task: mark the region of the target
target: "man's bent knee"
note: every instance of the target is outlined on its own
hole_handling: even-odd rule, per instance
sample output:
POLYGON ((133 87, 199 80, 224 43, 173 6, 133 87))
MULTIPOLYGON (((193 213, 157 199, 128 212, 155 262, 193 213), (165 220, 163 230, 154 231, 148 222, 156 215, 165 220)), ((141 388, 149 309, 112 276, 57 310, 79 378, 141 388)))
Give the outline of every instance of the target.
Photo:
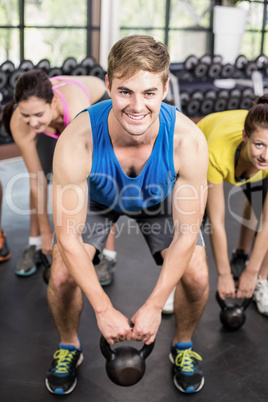
POLYGON ((197 245, 195 249, 191 259, 189 265, 184 274, 182 278, 182 281, 185 286, 192 290, 196 295, 200 294, 200 295, 204 293, 208 288, 208 269, 207 265, 205 247, 197 245))
POLYGON ((53 254, 51 270, 51 274, 49 283, 54 288, 59 290, 59 289, 67 287, 67 288, 77 286, 75 282, 69 272, 62 258, 58 248, 57 244, 53 246, 53 254))

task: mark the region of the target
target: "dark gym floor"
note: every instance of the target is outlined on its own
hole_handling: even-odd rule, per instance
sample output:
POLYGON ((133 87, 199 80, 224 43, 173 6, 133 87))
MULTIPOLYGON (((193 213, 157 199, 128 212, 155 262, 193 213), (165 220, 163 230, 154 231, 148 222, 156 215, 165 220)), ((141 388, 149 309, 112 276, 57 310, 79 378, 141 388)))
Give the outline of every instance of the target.
MULTIPOLYGON (((215 301, 216 277, 208 236, 206 238, 211 290, 207 307, 193 338, 194 348, 203 358, 202 368, 205 374, 205 386, 198 394, 190 395, 181 394, 175 387, 171 379, 171 365, 168 358, 170 344, 174 331, 174 315, 164 316, 158 334, 153 352, 146 361, 146 373, 139 383, 131 387, 121 387, 114 384, 108 379, 105 370, 105 361, 98 347, 100 335, 92 308, 86 300, 80 327, 80 334, 85 360, 80 368, 77 388, 68 396, 58 397, 50 394, 46 389, 44 383, 45 374, 51 362, 53 352, 57 348, 58 338, 48 307, 46 297, 46 285, 42 277, 42 269, 29 278, 19 278, 14 273, 15 266, 27 241, 29 233, 29 218, 27 214, 29 189, 26 169, 21 157, 0 161, 0 175, 5 191, 2 222, 12 254, 12 259, 0 265, 0 332, 1 346, 0 369, 0 402, 47 402, 61 399, 76 402, 167 402, 188 400, 202 402, 267 402, 268 398, 267 374, 268 368, 268 337, 267 332, 268 318, 259 314, 253 302, 246 311, 247 321, 240 330, 230 333, 223 329, 219 320, 219 307, 215 301)), ((154 285, 160 269, 155 264, 141 235, 137 233, 132 220, 122 219, 119 223, 122 233, 117 240, 118 262, 113 284, 106 289, 115 306, 130 318, 148 296, 154 285)), ((238 222, 228 213, 226 217, 230 250, 235 246, 238 234, 238 222)), ((243 196, 233 200, 233 212, 241 210, 243 203, 243 196)))

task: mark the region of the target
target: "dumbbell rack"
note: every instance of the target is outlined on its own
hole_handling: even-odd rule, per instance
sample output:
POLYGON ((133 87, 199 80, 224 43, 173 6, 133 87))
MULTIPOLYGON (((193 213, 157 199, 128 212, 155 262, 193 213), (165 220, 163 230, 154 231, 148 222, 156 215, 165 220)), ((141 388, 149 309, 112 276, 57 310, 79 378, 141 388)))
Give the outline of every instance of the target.
POLYGON ((181 111, 190 117, 201 117, 211 113, 225 111, 223 110, 249 109, 252 105, 255 98, 261 94, 256 92, 255 75, 258 76, 258 81, 262 80, 263 92, 268 91, 268 56, 261 55, 253 61, 248 61, 244 55, 239 55, 234 64, 228 63, 223 63, 222 56, 212 56, 207 54, 199 58, 192 55, 187 58, 184 63, 172 63, 170 67, 170 72, 177 78, 179 88, 181 111), (225 87, 224 82, 233 81, 231 88, 225 87), (221 81, 222 88, 216 84, 221 81))

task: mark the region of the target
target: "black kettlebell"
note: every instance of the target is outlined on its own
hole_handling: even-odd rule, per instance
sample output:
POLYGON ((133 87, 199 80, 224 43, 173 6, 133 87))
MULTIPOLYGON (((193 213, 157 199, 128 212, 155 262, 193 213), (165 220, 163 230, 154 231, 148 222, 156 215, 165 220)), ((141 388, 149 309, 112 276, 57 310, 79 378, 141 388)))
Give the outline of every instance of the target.
POLYGON ((151 353, 154 347, 154 342, 149 345, 144 344, 140 351, 130 346, 122 346, 115 348, 113 351, 110 346, 102 334, 100 340, 100 348, 103 355, 106 359, 106 371, 109 378, 116 384, 122 386, 131 386, 135 384, 140 381, 144 374, 146 369, 145 360, 151 353))
POLYGON ((252 299, 253 298, 246 299, 240 304, 242 305, 235 304, 231 304, 227 305, 227 304, 223 298, 222 300, 217 290, 216 295, 216 299, 222 310, 221 309, 220 315, 220 319, 223 326, 227 329, 233 331, 237 330, 244 325, 246 318, 245 310, 249 305, 252 299))

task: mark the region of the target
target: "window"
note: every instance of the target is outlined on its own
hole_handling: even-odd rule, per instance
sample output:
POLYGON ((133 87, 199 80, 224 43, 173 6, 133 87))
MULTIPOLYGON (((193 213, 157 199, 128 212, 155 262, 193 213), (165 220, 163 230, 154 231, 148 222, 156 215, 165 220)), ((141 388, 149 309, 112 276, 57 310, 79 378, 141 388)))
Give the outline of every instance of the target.
POLYGON ((11 60, 16 66, 24 59, 29 59, 35 64, 43 58, 48 58, 52 66, 61 66, 66 58, 70 56, 80 60, 92 52, 92 43, 93 31, 100 31, 99 23, 93 26, 93 7, 97 2, 93 0, 66 0, 62 1, 56 0, 5 0, 0 2, 0 14, 1 18, 0 33, 0 57, 2 61, 11 60))

